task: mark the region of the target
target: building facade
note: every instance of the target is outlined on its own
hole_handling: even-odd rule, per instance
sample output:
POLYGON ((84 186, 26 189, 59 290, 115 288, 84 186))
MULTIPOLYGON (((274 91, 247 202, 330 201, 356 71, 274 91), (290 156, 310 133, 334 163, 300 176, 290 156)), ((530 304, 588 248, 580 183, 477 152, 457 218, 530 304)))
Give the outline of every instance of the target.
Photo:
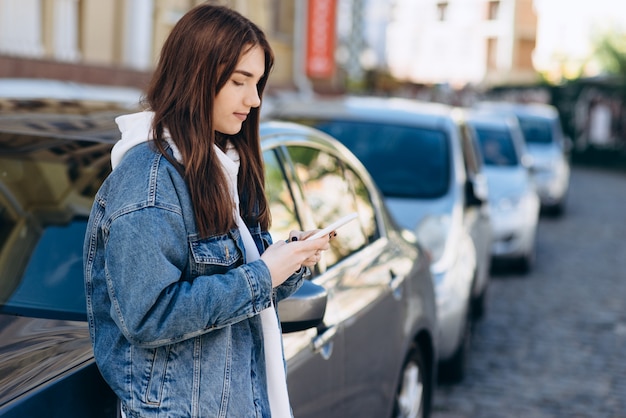
MULTIPOLYGON (((50 78, 97 84, 144 88, 157 60, 162 45, 173 26, 184 13, 204 0, 0 0, 0 77, 50 78)), ((255 22, 266 32, 277 56, 276 65, 270 82, 277 86, 289 86, 293 84, 293 46, 295 5, 293 0, 217 0, 212 3, 226 5, 240 12, 255 22)))
POLYGON ((389 28, 387 48, 387 63, 392 74, 397 78, 421 84, 448 84, 455 88, 461 88, 467 85, 489 87, 505 84, 522 84, 537 81, 537 73, 533 66, 532 57, 536 42, 537 20, 532 0, 396 0, 389 28))

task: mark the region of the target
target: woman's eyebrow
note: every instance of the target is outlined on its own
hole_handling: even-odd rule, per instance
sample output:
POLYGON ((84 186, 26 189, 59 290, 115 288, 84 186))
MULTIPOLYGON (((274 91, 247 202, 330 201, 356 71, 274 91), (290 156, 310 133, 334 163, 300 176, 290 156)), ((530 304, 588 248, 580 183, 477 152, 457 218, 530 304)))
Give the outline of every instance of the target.
MULTIPOLYGON (((237 69, 232 72, 235 74, 240 74, 246 77, 250 78, 254 78, 255 76, 254 74, 249 72, 245 70, 239 69, 237 69)), ((261 76, 257 77, 260 79, 263 77, 261 76)))
POLYGON ((247 71, 243 70, 234 70, 234 73, 238 73, 243 75, 247 77, 253 77, 253 74, 247 71))

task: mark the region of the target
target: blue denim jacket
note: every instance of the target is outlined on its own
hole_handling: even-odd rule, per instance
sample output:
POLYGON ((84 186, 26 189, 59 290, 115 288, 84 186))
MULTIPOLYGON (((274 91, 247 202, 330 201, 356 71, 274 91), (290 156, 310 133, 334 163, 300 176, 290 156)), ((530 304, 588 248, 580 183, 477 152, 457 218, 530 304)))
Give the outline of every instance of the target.
MULTIPOLYGON (((104 377, 120 399, 127 417, 269 417, 261 322, 258 313, 270 306, 270 297, 276 303, 292 294, 303 283, 301 274, 294 275, 273 291, 270 273, 262 259, 246 264, 244 245, 238 230, 234 229, 223 235, 202 238, 198 236, 188 190, 183 179, 172 165, 147 142, 133 147, 104 182, 94 201, 85 238, 84 253, 85 283, 89 325, 96 361, 104 377)), ((269 234, 257 227, 250 229, 260 253, 272 242, 269 234)))

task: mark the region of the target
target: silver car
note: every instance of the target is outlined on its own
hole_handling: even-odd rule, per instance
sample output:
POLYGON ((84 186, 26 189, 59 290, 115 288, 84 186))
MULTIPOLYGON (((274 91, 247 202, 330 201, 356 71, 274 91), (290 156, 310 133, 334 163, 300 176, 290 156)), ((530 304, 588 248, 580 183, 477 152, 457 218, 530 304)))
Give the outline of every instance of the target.
POLYGON ((517 117, 524 136, 527 150, 532 158, 532 174, 542 207, 546 212, 558 215, 564 213, 570 182, 570 168, 569 153, 571 146, 571 141, 563 132, 558 110, 554 106, 539 103, 527 104, 489 102, 478 105, 479 108, 495 110, 504 113, 511 113, 517 117))
POLYGON ((451 107, 407 100, 369 97, 346 97, 334 99, 286 100, 274 103, 271 115, 280 119, 292 120, 315 127, 338 139, 352 151, 363 163, 384 195, 386 205, 399 225, 416 233, 418 240, 429 249, 433 262, 431 269, 436 289, 439 336, 440 376, 449 381, 459 381, 463 376, 473 317, 473 307, 478 314, 482 311, 489 277, 491 237, 485 180, 482 175, 476 153, 470 142, 464 140, 455 119, 455 110, 451 107))
POLYGON ((479 143, 488 182, 493 238, 491 255, 494 259, 507 261, 525 273, 532 268, 535 258, 535 242, 539 216, 540 203, 531 174, 531 157, 527 152, 522 131, 516 118, 492 112, 469 112, 464 121, 479 143))
MULTIPOLYGON (((315 271, 299 291, 278 305, 282 322, 290 395, 296 417, 427 417, 431 403, 437 360, 435 296, 426 253, 415 244, 415 236, 395 228, 369 175, 347 149, 324 133, 293 124, 263 123, 261 130, 267 187, 272 212, 274 240, 285 239, 291 229, 309 229, 323 226, 341 215, 356 212, 359 218, 337 230, 338 234, 315 271)), ((3 225, 0 235, 0 387, 0 417, 115 417, 119 410, 116 397, 101 377, 94 361, 87 324, 82 265, 82 250, 87 218, 95 193, 110 170, 110 150, 119 134, 113 118, 125 111, 93 102, 21 100, 10 103, 0 117, 0 216, 3 225)))

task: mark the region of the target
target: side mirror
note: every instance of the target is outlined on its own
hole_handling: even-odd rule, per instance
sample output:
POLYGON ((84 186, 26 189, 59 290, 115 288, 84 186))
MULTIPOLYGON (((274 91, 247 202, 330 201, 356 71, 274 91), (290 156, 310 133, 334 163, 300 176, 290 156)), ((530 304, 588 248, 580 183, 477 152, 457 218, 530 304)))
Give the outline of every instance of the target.
POLYGON ((526 168, 533 175, 536 171, 536 167, 533 159, 531 155, 530 154, 527 154, 523 155, 521 160, 522 166, 526 168))
POLYGON ((279 316, 281 321, 282 331, 286 333, 300 331, 315 327, 323 322, 327 303, 328 295, 326 289, 306 279, 302 286, 293 294, 290 297, 279 302, 278 307, 279 316))
POLYGON ((480 206, 488 200, 488 188, 486 179, 482 174, 478 174, 471 178, 466 179, 465 194, 466 204, 469 206, 480 206))

